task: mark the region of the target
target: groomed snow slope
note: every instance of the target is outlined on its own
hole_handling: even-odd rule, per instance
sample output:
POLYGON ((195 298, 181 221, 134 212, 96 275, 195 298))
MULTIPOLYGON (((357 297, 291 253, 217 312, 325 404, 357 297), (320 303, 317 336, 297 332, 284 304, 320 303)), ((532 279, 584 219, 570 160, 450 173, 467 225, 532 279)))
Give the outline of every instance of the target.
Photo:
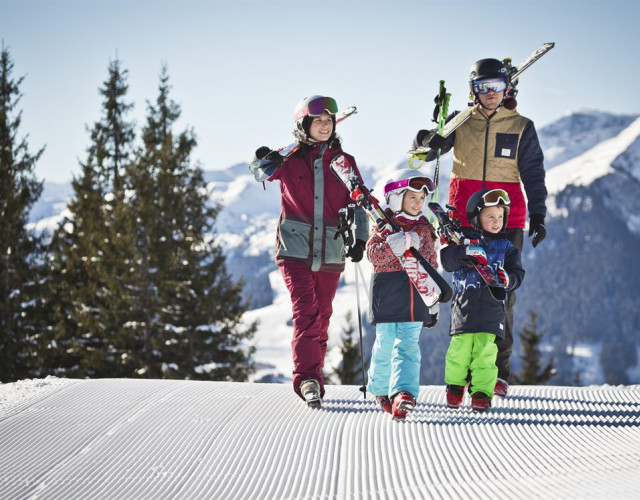
POLYGON ((640 386, 614 387, 512 387, 509 398, 495 401, 494 409, 485 414, 445 409, 443 386, 422 386, 417 408, 406 423, 393 422, 352 386, 328 386, 323 410, 311 410, 293 395, 289 385, 211 382, 108 379, 82 380, 49 379, 0 385, 0 499, 36 498, 41 499, 170 499, 393 498, 481 498, 504 499, 531 498, 637 498, 640 487, 640 386))

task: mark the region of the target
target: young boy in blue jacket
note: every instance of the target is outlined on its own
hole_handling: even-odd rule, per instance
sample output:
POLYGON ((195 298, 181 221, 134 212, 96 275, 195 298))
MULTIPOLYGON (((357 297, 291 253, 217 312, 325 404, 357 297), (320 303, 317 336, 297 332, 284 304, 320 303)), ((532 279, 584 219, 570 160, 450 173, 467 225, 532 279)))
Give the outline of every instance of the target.
POLYGON ((444 246, 439 254, 444 269, 453 273, 454 295, 451 308, 450 344, 446 355, 445 378, 447 385, 447 407, 459 409, 463 400, 469 374, 472 410, 485 411, 490 408, 498 373, 496 362, 497 353, 496 338, 504 339, 505 317, 505 303, 494 298, 473 264, 488 264, 493 268, 509 293, 519 287, 525 275, 518 249, 506 237, 504 231, 509 213, 510 201, 508 194, 503 189, 484 189, 473 193, 467 204, 467 217, 474 231, 466 234, 465 244, 444 246))

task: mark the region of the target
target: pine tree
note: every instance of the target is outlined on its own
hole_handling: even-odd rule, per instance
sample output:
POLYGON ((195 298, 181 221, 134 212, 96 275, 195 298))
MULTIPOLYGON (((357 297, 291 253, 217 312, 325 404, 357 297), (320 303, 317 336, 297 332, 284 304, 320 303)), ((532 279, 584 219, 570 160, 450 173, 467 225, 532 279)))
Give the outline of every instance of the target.
POLYGON ((211 205, 209 192, 204 181, 202 171, 191 164, 191 154, 196 145, 194 134, 188 130, 175 135, 173 129, 181 109, 170 99, 167 69, 163 67, 160 78, 159 95, 154 105, 148 104, 147 122, 142 134, 143 147, 126 173, 128 222, 123 220, 120 226, 133 228, 131 246, 137 251, 132 261, 131 279, 127 287, 132 307, 132 317, 128 324, 131 335, 142 348, 129 354, 137 357, 138 375, 147 377, 184 378, 211 380, 245 380, 254 370, 251 358, 255 348, 248 346, 255 330, 255 325, 244 328, 239 324, 246 307, 241 298, 242 283, 233 283, 227 271, 221 248, 214 241, 214 223, 220 207, 211 205))
POLYGON ((512 375, 514 382, 520 385, 544 385, 549 379, 555 375, 556 370, 553 366, 554 360, 552 356, 544 367, 542 367, 542 355, 540 351, 540 343, 546 332, 538 330, 537 315, 533 310, 530 314, 529 322, 524 325, 518 335, 521 342, 521 352, 520 356, 522 368, 520 373, 512 375))
POLYGON ((341 361, 338 366, 333 370, 338 379, 340 384, 347 385, 357 385, 362 379, 362 361, 359 343, 354 339, 354 328, 352 322, 352 315, 349 311, 346 316, 346 321, 347 325, 344 329, 341 338, 343 343, 340 347, 341 357, 341 361))
POLYGON ((36 312, 40 305, 38 286, 38 268, 40 264, 41 239, 25 229, 29 211, 42 192, 42 183, 35 179, 34 168, 45 148, 34 154, 30 154, 26 138, 19 139, 21 112, 16 109, 21 97, 20 88, 23 78, 16 80, 12 77, 13 63, 8 50, 3 45, 0 55, 0 382, 10 382, 21 378, 39 375, 37 357, 41 334, 33 320, 40 315, 36 312))
POLYGON ((92 127, 90 144, 80 178, 73 181, 74 196, 69 205, 70 216, 64 220, 53 236, 48 261, 47 299, 52 319, 48 365, 50 372, 71 377, 85 377, 126 376, 131 372, 127 352, 131 350, 129 344, 135 340, 128 338, 122 328, 130 306, 123 301, 124 280, 132 251, 119 226, 124 196, 122 175, 132 156, 134 135, 133 123, 125 119, 132 106, 124 101, 128 87, 126 83, 127 72, 121 69, 119 60, 109 64, 109 76, 99 91, 103 96, 103 117, 92 127))
POLYGON ((54 313, 49 361, 54 373, 77 377, 107 377, 189 378, 215 380, 245 380, 254 369, 251 359, 254 349, 250 344, 256 326, 241 327, 241 318, 246 309, 241 299, 242 283, 233 283, 227 272, 221 248, 215 244, 214 225, 219 208, 212 204, 201 170, 191 164, 190 156, 197 143, 191 130, 174 136, 173 128, 181 109, 169 99, 168 76, 164 68, 160 81, 160 92, 155 105, 148 105, 147 125, 143 128, 141 148, 133 149, 134 129, 125 116, 131 106, 123 102, 126 92, 125 73, 116 61, 109 66, 109 77, 101 90, 104 96, 103 117, 92 129, 87 159, 82 166, 82 177, 73 181, 74 197, 69 206, 71 216, 64 220, 52 240, 49 262, 50 305, 54 313))

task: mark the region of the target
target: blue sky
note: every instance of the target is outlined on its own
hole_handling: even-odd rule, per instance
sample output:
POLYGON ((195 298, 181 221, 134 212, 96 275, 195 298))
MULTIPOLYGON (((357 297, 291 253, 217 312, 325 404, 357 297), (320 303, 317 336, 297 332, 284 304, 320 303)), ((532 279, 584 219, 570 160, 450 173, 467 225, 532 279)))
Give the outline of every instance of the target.
POLYGON ((451 110, 465 107, 468 96, 467 76, 472 63, 479 58, 511 56, 517 63, 544 42, 555 41, 557 46, 521 78, 518 111, 534 120, 538 129, 573 110, 594 109, 619 113, 640 113, 640 100, 637 96, 640 69, 635 54, 639 45, 640 3, 634 0, 477 1, 377 0, 211 0, 0 0, 0 37, 14 59, 14 77, 25 76, 21 89, 22 136, 27 135, 31 152, 47 145, 36 169, 38 178, 65 183, 80 172, 78 160, 85 159, 90 127, 100 116, 101 98, 97 91, 107 77, 109 62, 118 58, 129 73, 129 101, 136 105, 130 117, 143 125, 147 101, 155 101, 161 65, 168 66, 173 99, 183 108, 179 128, 192 127, 199 141, 193 158, 204 169, 221 169, 250 159, 257 146, 280 147, 292 142, 293 110, 298 100, 313 93, 334 96, 341 108, 356 104, 359 113, 339 126, 346 150, 354 155, 358 163, 383 167, 403 159, 418 128, 432 128, 430 120, 439 79, 444 79, 451 94, 451 110))

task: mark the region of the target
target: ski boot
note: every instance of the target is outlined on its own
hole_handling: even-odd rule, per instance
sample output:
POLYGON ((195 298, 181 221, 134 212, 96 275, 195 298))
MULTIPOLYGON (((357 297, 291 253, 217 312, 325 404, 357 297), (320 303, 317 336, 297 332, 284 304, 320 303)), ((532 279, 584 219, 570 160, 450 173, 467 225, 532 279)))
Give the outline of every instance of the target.
POLYGON ((391 400, 386 396, 376 396, 375 399, 376 402, 384 412, 391 414, 393 413, 392 404, 391 400))
POLYGON ((491 401, 490 397, 485 394, 481 392, 476 392, 472 394, 471 403, 472 409, 477 412, 483 412, 488 410, 491 406, 491 401))
POLYGON ((416 404, 415 398, 408 392, 400 392, 394 396, 393 400, 392 409, 392 415, 395 420, 404 421, 408 412, 414 409, 416 404))
POLYGON ((505 380, 498 378, 495 385, 494 391, 494 395, 497 396, 502 397, 506 397, 509 387, 509 385, 505 380))
POLYGON ((321 390, 318 381, 312 379, 303 381, 300 386, 300 391, 308 406, 315 409, 320 408, 322 403, 321 394, 321 390))
POLYGON ((452 409, 456 409, 460 408, 464 398, 464 393, 465 387, 456 385, 447 385, 446 391, 446 395, 447 407, 452 409))

